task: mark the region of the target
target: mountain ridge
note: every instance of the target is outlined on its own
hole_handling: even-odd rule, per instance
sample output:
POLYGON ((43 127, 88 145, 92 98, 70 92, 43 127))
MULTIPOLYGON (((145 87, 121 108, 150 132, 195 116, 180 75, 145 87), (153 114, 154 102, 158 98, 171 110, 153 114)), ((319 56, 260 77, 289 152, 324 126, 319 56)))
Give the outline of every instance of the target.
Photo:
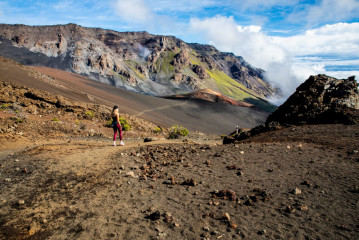
POLYGON ((232 53, 222 53, 212 46, 195 43, 187 43, 173 36, 154 35, 147 32, 120 32, 98 28, 87 28, 74 24, 43 26, 14 25, 0 24, 0 55, 7 57, 28 65, 39 65, 52 67, 85 75, 92 79, 139 93, 157 96, 161 96, 187 93, 206 88, 212 89, 236 100, 242 100, 252 103, 258 101, 268 105, 266 98, 273 95, 275 91, 263 77, 263 70, 254 68, 241 57, 236 56, 232 53))

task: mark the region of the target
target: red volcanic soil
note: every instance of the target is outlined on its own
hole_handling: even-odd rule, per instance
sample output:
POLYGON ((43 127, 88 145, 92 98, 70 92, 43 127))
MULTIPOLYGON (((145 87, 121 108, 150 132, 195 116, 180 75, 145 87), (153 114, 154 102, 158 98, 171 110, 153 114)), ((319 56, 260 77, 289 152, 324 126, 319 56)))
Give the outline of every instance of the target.
POLYGON ((213 102, 223 103, 228 104, 235 106, 249 107, 253 107, 255 105, 241 101, 237 101, 222 94, 217 92, 210 89, 202 89, 191 93, 179 95, 175 95, 167 96, 164 98, 171 99, 182 99, 187 100, 191 99, 202 100, 213 102))

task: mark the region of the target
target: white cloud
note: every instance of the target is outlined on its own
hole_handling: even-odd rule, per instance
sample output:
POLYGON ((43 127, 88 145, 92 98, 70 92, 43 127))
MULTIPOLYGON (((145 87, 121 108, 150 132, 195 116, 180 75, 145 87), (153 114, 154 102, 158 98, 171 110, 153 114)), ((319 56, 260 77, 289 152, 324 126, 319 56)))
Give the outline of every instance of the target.
POLYGON ((129 22, 140 23, 152 22, 152 21, 155 16, 155 15, 151 9, 145 2, 144 0, 118 0, 115 5, 115 9, 118 16, 119 16, 123 19, 129 22))
MULTIPOLYGON (((331 64, 340 65, 340 56, 346 55, 350 55, 353 58, 359 57, 359 23, 340 23, 332 25, 326 25, 320 28, 310 30, 301 35, 289 37, 271 37, 262 32, 259 27, 249 26, 238 26, 232 17, 217 16, 212 18, 208 18, 201 20, 196 18, 191 20, 191 29, 199 34, 203 34, 209 42, 220 50, 233 52, 237 55, 241 56, 252 65, 266 70, 266 76, 271 83, 281 89, 285 97, 287 97, 294 92, 297 86, 311 75, 325 73, 326 61, 307 61, 308 59, 303 59, 295 58, 299 55, 319 55, 318 59, 321 60, 321 56, 330 54, 339 56, 338 60, 331 64)), ((349 64, 357 64, 357 61, 349 61, 349 64)))
POLYGON ((298 0, 265 0, 267 1, 259 0, 240 0, 242 1, 234 0, 229 0, 231 1, 226 1, 228 6, 236 6, 238 9, 243 10, 247 10, 249 9, 254 10, 258 9, 263 10, 264 7, 266 9, 271 8, 277 6, 292 6, 298 3, 300 1, 298 0))
POLYGON ((353 17, 357 17, 359 13, 359 1, 355 0, 322 0, 320 5, 313 5, 309 7, 308 11, 307 21, 310 23, 314 23, 332 21, 341 21, 349 19, 353 17))
POLYGON ((200 11, 207 7, 215 6, 218 4, 216 0, 203 0, 199 1, 187 0, 176 1, 170 0, 151 0, 153 1, 149 1, 149 3, 153 8, 155 12, 189 12, 200 11))
POLYGON ((303 34, 290 37, 280 37, 274 38, 275 43, 276 42, 288 51, 296 55, 317 54, 326 54, 355 55, 359 58, 359 23, 338 23, 336 24, 328 25, 315 29, 307 31, 303 34))
POLYGON ((253 25, 249 25, 251 26, 244 26, 246 27, 238 26, 237 27, 238 31, 241 32, 260 32, 261 30, 261 26, 253 25))

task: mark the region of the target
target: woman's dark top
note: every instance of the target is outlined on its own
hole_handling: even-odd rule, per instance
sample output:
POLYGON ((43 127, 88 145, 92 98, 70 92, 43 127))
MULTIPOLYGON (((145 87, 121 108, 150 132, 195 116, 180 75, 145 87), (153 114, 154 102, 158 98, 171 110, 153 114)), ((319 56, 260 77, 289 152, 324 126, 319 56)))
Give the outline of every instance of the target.
POLYGON ((114 125, 119 123, 117 120, 117 116, 113 116, 112 119, 113 119, 113 123, 114 125))

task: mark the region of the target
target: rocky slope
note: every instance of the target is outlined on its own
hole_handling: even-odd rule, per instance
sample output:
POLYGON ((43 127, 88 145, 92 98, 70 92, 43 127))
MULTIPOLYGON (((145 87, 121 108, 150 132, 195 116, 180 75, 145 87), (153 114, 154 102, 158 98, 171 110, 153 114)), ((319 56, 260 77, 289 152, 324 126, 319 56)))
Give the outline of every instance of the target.
MULTIPOLYGON (((178 124, 187 128, 191 131, 198 131, 206 133, 211 133, 222 134, 231 132, 234 126, 239 125, 246 128, 250 128, 258 125, 264 123, 268 115, 268 112, 258 110, 257 108, 241 107, 220 103, 194 99, 184 100, 174 100, 144 95, 132 92, 96 81, 90 79, 80 75, 52 68, 27 66, 22 65, 9 59, 5 59, 0 56, 0 81, 4 81, 8 83, 25 86, 34 89, 48 92, 54 96, 60 95, 73 101, 91 104, 102 105, 112 108, 115 104, 119 106, 120 112, 140 117, 143 119, 165 128, 178 124)), ((22 104, 15 99, 18 105, 22 104)), ((11 102, 3 101, 6 104, 11 102)), ((62 118, 60 115, 56 118, 62 118)))
POLYGON ((49 26, 4 25, 3 23, 0 27, 0 55, 7 57, 28 65, 41 65, 74 72, 88 76, 93 79, 132 91, 150 95, 161 96, 189 92, 205 88, 209 88, 232 98, 267 107, 266 98, 274 93, 273 89, 263 78, 262 71, 251 66, 241 58, 229 53, 223 53, 211 46, 196 44, 188 44, 172 36, 159 36, 150 34, 146 32, 118 32, 96 28, 86 28, 73 24, 49 26))

